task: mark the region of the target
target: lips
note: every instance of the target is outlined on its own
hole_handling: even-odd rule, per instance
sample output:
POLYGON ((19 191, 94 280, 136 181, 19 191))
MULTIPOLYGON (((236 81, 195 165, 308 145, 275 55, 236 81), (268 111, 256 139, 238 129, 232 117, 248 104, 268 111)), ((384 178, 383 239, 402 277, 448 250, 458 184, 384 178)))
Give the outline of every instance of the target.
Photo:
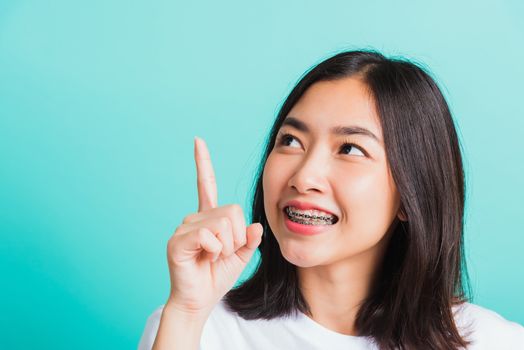
POLYGON ((318 205, 312 203, 295 200, 292 200, 285 203, 284 204, 282 208, 284 210, 286 207, 291 206, 295 207, 302 210, 317 210, 330 214, 334 216, 338 219, 338 215, 329 210, 318 205))

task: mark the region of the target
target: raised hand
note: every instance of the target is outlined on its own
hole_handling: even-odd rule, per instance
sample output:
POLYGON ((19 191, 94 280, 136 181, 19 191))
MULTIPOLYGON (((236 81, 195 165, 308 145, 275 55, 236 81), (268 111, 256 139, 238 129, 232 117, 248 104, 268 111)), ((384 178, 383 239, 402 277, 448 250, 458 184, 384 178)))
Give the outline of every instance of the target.
POLYGON ((198 212, 187 215, 181 225, 177 227, 174 234, 169 240, 167 247, 167 253, 171 284, 171 289, 168 303, 180 310, 191 313, 200 314, 209 314, 214 306, 233 286, 260 243, 263 229, 261 224, 254 223, 246 227, 243 211, 239 204, 233 204, 221 206, 217 206, 217 189, 215 176, 208 149, 204 141, 199 138, 195 138, 194 151, 197 173, 198 203, 198 212))

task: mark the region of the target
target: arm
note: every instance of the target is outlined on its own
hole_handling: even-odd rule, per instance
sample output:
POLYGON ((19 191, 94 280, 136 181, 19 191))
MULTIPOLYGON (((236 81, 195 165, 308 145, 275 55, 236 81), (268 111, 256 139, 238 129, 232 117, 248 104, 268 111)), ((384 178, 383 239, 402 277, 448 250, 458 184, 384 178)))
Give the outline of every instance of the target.
POLYGON ((198 350, 204 325, 209 315, 191 314, 177 309, 168 303, 163 309, 157 334, 153 345, 152 350, 175 350, 179 349, 190 350, 198 350))

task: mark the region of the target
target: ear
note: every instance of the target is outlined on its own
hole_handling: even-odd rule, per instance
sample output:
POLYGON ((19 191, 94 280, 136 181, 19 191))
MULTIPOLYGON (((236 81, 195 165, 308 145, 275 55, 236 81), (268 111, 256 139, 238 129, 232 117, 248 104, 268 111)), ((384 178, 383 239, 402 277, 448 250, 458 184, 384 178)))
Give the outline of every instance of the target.
POLYGON ((407 214, 406 216, 405 211, 403 205, 401 205, 399 210, 397 214, 397 217, 402 221, 407 222, 407 214))

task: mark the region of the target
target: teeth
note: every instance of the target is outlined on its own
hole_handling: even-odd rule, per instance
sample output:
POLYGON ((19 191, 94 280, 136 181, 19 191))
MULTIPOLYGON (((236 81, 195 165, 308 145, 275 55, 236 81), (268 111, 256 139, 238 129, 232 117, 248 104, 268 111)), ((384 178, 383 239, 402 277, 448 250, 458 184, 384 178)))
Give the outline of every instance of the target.
POLYGON ((333 218, 334 216, 330 214, 321 211, 315 210, 301 210, 297 208, 291 206, 286 208, 288 213, 294 214, 298 216, 303 216, 313 218, 333 218))
POLYGON ((317 224, 334 224, 337 220, 335 216, 321 211, 315 210, 301 210, 297 208, 293 207, 286 207, 285 210, 288 215, 292 221, 299 222, 299 223, 312 225, 317 224))

